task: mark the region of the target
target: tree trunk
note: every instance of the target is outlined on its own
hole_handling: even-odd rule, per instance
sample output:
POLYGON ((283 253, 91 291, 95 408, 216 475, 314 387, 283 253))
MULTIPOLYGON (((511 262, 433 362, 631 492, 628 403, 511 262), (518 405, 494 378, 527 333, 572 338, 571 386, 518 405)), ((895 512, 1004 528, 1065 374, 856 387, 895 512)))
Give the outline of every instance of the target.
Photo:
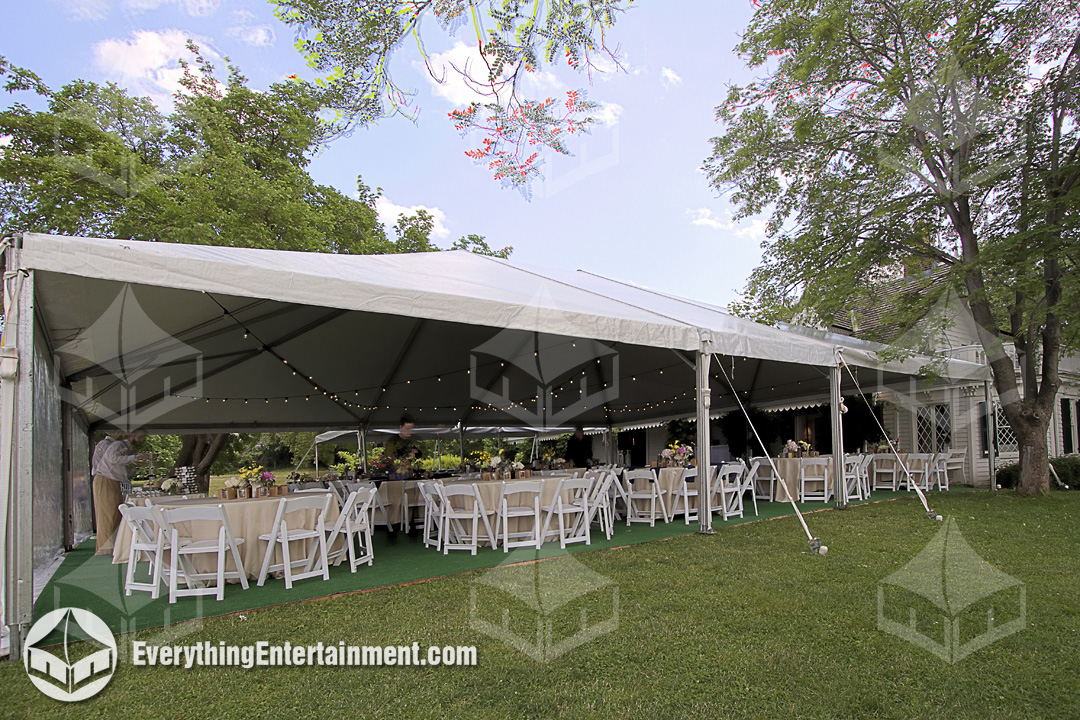
POLYGON ((205 492, 209 491, 210 469, 229 436, 225 434, 202 434, 200 435, 185 435, 174 467, 195 466, 197 475, 196 483, 200 491, 205 492))
POLYGON ((1020 483, 1018 489, 1021 494, 1029 495, 1044 494, 1050 492, 1047 430, 1048 420, 1041 422, 1039 417, 1021 427, 1012 427, 1018 443, 1020 458, 1020 483))

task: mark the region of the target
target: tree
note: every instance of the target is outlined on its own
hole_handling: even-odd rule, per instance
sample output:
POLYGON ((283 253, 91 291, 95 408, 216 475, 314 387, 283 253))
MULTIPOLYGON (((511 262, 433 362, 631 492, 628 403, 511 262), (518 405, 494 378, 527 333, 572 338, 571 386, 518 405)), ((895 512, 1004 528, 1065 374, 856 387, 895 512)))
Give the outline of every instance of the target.
POLYGON ((765 68, 764 78, 743 87, 732 87, 717 113, 725 131, 714 142, 705 170, 716 189, 731 190, 741 218, 771 209, 764 260, 748 282, 745 310, 770 320, 796 316, 827 323, 852 303, 872 297, 879 284, 913 262, 943 267, 944 283, 927 286, 923 295, 895 310, 898 319, 911 326, 950 288, 958 290, 978 327, 996 389, 1021 448, 1023 492, 1048 491, 1047 430, 1059 384, 1060 353, 1080 347, 1078 324, 1067 319, 1078 308, 1077 231, 1080 167, 1080 13, 1074 3, 1057 0, 946 2, 942 0, 774 0, 761 5, 738 48, 751 66, 765 68), (1005 344, 1012 344, 1022 373, 1020 383, 1005 344))
MULTIPOLYGON (((46 109, 36 111, 19 102, 0 112, 0 234, 29 231, 174 242, 362 254, 438 250, 428 242, 432 219, 423 213, 398 218, 398 242, 389 241, 373 207, 377 196, 358 179, 359 201, 313 181, 306 170, 310 157, 327 138, 330 129, 317 118, 320 108, 311 87, 282 82, 261 93, 248 88, 239 70, 231 66, 225 83, 216 78, 213 67, 198 54, 194 66, 187 66, 173 112, 166 117, 146 98, 132 97, 114 84, 102 86, 79 80, 53 93, 33 73, 0 60, 0 74, 9 92, 31 91, 46 101, 46 109)), ((204 488, 208 485, 210 468, 227 441, 226 434, 186 435, 176 457, 176 466, 195 465, 204 488)))
POLYGON ((513 251, 513 246, 506 246, 498 250, 491 249, 488 244, 485 237, 477 234, 470 234, 460 238, 452 245, 451 249, 463 249, 481 255, 505 259, 509 258, 513 251))
POLYGON ((351 126, 370 124, 387 115, 400 114, 416 120, 418 113, 410 94, 396 84, 389 69, 395 52, 404 44, 417 47, 432 77, 444 83, 444 70, 432 67, 424 47, 422 25, 436 23, 451 37, 464 28, 477 52, 475 61, 453 68, 484 101, 450 113, 450 120, 463 135, 476 128, 487 134, 480 147, 466 152, 476 163, 486 165, 504 185, 528 192, 529 182, 539 175, 538 150, 545 147, 567 154, 566 136, 587 131, 598 105, 587 100, 584 91, 572 90, 563 99, 532 99, 521 94, 522 78, 560 62, 586 73, 619 67, 617 52, 609 49, 607 33, 633 0, 600 0, 556 2, 537 0, 491 3, 485 14, 473 0, 275 0, 279 19, 297 29, 297 46, 321 77, 309 86, 316 88, 322 104, 339 112, 334 131, 346 133, 351 126))

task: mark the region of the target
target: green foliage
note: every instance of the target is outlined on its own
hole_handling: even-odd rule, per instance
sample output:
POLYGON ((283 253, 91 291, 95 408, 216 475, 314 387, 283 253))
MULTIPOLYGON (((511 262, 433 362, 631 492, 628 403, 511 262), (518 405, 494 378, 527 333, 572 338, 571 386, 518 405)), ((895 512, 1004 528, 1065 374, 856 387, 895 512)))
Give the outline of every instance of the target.
POLYGON ((539 175, 537 153, 544 146, 566 154, 565 136, 587 131, 598 105, 586 100, 582 91, 571 91, 557 103, 554 98, 534 99, 523 95, 523 78, 558 62, 588 73, 613 64, 619 68, 617 55, 608 48, 608 32, 633 0, 600 0, 545 3, 538 0, 485 5, 457 0, 442 2, 276 0, 278 18, 298 31, 297 47, 320 78, 310 85, 296 78, 296 84, 315 88, 321 104, 339 111, 334 130, 342 132, 351 124, 370 124, 387 115, 400 114, 416 119, 420 111, 412 102, 412 94, 397 86, 389 70, 398 48, 416 46, 432 77, 443 83, 446 72, 458 72, 486 100, 449 115, 456 128, 464 134, 475 128, 487 134, 481 146, 467 153, 478 163, 485 164, 504 185, 528 190, 528 183, 539 175), (463 68, 432 67, 424 49, 422 26, 429 32, 438 25, 451 37, 465 27, 474 38, 466 42, 476 49, 476 57, 463 68))
POLYGON ((176 458, 180 450, 182 442, 181 436, 173 435, 148 435, 140 451, 154 452, 154 466, 159 473, 166 472, 174 466, 176 458))
MULTIPOLYGON (((1061 482, 1073 489, 1080 489, 1080 457, 1074 455, 1054 458, 1050 461, 1061 482)), ((1014 463, 997 468, 996 483, 1004 489, 1018 487, 1022 470, 1019 464, 1014 463)), ((1050 489, 1057 489, 1059 485, 1051 480, 1050 489)))
POLYGON ((1080 349, 1080 325, 1068 322, 1080 294, 1080 269, 1075 249, 1080 227, 1080 19, 1080 6, 1065 0, 957 3, 944 0, 850 1, 773 0, 760 6, 737 49, 764 77, 731 90, 716 114, 724 126, 705 168, 715 189, 731 192, 740 218, 771 210, 763 263, 751 274, 742 311, 768 321, 796 318, 804 324, 828 324, 852 307, 893 301, 888 321, 912 331, 910 349, 917 349, 953 320, 948 314, 924 319, 939 302, 972 314, 1014 432, 1032 438, 1044 434, 1058 385, 1059 352, 1080 349), (883 295, 887 280, 935 267, 933 282, 916 283, 904 296, 883 295), (1024 374, 1022 392, 1005 341, 1012 343, 1024 374))
MULTIPOLYGON (((217 80, 212 66, 200 55, 193 66, 187 65, 173 114, 164 117, 147 98, 132 97, 116 86, 76 81, 53 93, 41 84, 18 82, 47 98, 48 110, 36 111, 19 102, 0 112, 0 135, 10 138, 0 158, 0 232, 33 231, 159 241, 359 254, 397 252, 377 219, 373 204, 352 199, 329 187, 316 184, 307 173, 308 160, 326 138, 329 130, 318 120, 319 105, 313 89, 293 83, 274 83, 267 92, 252 91, 238 68, 230 67, 226 81, 217 80)), ((29 73, 0 64, 10 73, 29 73)))
POLYGON ((484 236, 473 234, 461 237, 452 245, 451 249, 460 249, 467 250, 476 254, 505 259, 509 258, 513 251, 513 246, 506 246, 498 250, 494 250, 488 245, 484 236))
MULTIPOLYGON (((447 470, 455 469, 461 466, 461 459, 460 455, 454 454, 441 454, 441 465, 442 469, 447 470)), ((421 459, 420 464, 421 469, 428 471, 433 471, 437 470, 439 466, 438 459, 433 457, 421 459)))
MULTIPOLYGON (((728 445, 732 457, 742 457, 761 454, 763 450, 757 441, 742 410, 735 410, 721 417, 718 421, 718 425, 728 445)), ((768 445, 777 440, 780 432, 780 419, 777 414, 763 411, 748 405, 746 410, 754 429, 756 429, 766 447, 763 452, 768 451, 768 445)))
POLYGON ((665 446, 669 446, 676 443, 696 447, 696 424, 688 420, 671 420, 666 427, 666 435, 665 446))

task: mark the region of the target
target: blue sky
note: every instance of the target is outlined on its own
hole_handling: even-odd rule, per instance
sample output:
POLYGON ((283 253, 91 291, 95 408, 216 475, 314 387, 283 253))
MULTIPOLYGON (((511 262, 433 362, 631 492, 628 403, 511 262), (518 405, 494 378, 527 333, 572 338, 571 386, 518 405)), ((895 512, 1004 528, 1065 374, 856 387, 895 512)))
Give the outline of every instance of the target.
MULTIPOLYGON (((446 116, 468 98, 459 83, 435 84, 409 46, 400 49, 391 68, 398 86, 416 90, 417 121, 392 116, 335 142, 313 160, 310 170, 316 180, 352 194, 357 174, 385 195, 379 211, 389 227, 398 212, 424 206, 438 218, 435 241, 444 248, 466 233, 485 235, 491 247, 514 246, 514 261, 585 270, 670 293, 724 305, 734 300, 760 258, 764 219, 732 223, 729 203, 710 188, 699 169, 710 152, 709 138, 719 132, 713 113, 730 83, 746 82, 752 76, 731 50, 754 9, 749 0, 726 2, 641 0, 618 21, 613 33, 625 71, 584 76, 562 66, 544 77, 540 93, 560 96, 566 89, 581 88, 604 107, 604 122, 572 144, 573 157, 547 155, 531 201, 499 185, 486 168, 474 165, 463 153, 479 144, 479 136, 461 138, 446 116)), ((274 17, 272 4, 255 0, 41 0, 8 7, 0 37, 0 53, 16 64, 36 71, 53 89, 77 78, 100 82, 113 81, 166 107, 180 73, 178 62, 188 36, 196 40, 223 71, 225 56, 238 65, 256 89, 294 74, 311 77, 294 44, 294 33, 274 17)), ((448 38, 434 22, 424 30, 425 48, 435 60, 460 57, 468 37, 448 38)))

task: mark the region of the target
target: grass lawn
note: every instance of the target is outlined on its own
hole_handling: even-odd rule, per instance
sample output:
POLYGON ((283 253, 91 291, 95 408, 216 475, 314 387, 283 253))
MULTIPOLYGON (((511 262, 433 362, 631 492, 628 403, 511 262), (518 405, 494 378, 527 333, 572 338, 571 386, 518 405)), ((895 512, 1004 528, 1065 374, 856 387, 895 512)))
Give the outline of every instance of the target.
MULTIPOLYGON (((917 500, 909 498, 807 515, 811 529, 831 547, 827 557, 812 556, 794 516, 724 528, 713 536, 694 535, 586 553, 205 620, 139 633, 136 639, 181 645, 199 642, 388 645, 476 645, 478 667, 133 668, 129 660, 131 637, 119 637, 120 659, 115 677, 99 696, 68 706, 37 693, 18 662, 0 665, 0 716, 36 718, 461 717, 473 718, 626 717, 667 718, 1080 718, 1080 492, 1024 500, 1011 493, 960 492, 932 496, 932 507, 954 521, 944 563, 923 566, 931 578, 945 574, 944 592, 951 602, 978 595, 988 572, 957 551, 956 528, 976 556, 1023 583, 1026 618, 1023 628, 952 663, 877 627, 879 582, 906 565, 948 525, 927 520, 917 500), (543 662, 475 628, 484 622, 504 626, 524 642, 536 642, 538 618, 550 624, 550 637, 566 643, 543 662), (572 636, 583 627, 601 628, 596 636, 573 648, 572 636)), ((1016 587, 956 611, 964 643, 983 632, 991 604, 998 626, 1018 616, 1016 587)), ((941 637, 943 613, 927 600, 889 588, 885 615, 905 622, 914 608, 920 633, 941 637)))

